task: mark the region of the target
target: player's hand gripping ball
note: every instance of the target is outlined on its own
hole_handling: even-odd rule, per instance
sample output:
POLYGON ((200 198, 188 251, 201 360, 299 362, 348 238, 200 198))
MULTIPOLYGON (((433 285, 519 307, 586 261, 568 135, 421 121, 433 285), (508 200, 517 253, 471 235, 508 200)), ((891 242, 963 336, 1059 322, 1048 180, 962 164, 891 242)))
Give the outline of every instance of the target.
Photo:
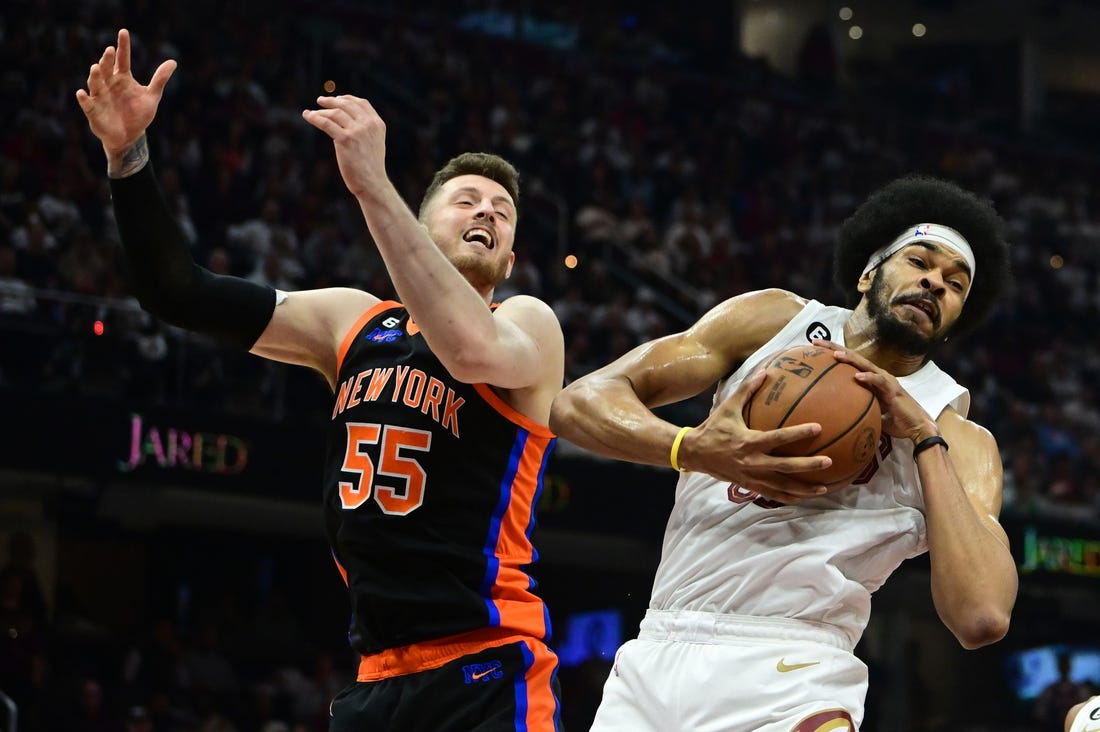
POLYGON ((822 430, 817 436, 780 446, 773 454, 785 456, 805 456, 828 455, 833 465, 823 470, 790 474, 793 478, 812 483, 823 483, 833 491, 846 486, 859 476, 871 462, 880 439, 882 418, 879 403, 873 394, 853 378, 857 371, 853 366, 837 361, 830 350, 810 345, 787 348, 765 361, 766 378, 743 409, 745 423, 754 430, 768 430, 810 422, 820 423, 822 430))

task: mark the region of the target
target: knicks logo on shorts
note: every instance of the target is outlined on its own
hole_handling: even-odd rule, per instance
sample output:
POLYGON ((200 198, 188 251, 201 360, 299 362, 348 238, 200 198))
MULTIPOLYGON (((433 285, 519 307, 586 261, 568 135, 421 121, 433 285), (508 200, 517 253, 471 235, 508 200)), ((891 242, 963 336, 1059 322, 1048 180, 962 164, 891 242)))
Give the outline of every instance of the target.
POLYGON ((498 660, 493 660, 483 663, 468 664, 461 667, 464 674, 465 683, 469 685, 481 682, 486 682, 503 677, 502 662, 498 660))
POLYGON ((840 708, 816 713, 802 720, 792 728, 790 732, 853 732, 856 728, 851 716, 845 711, 840 708))

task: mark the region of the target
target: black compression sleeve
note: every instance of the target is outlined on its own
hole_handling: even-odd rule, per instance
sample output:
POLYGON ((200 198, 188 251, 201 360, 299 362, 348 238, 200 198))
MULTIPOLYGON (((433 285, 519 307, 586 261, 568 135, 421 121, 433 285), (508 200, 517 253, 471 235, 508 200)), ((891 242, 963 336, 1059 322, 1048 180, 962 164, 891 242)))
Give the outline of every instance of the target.
POLYGON ((149 162, 140 172, 125 178, 111 178, 110 185, 115 215, 129 273, 131 290, 145 310, 162 320, 176 326, 210 335, 227 344, 249 350, 269 323, 276 301, 275 289, 239 278, 213 274, 195 263, 178 224, 172 216, 149 162))

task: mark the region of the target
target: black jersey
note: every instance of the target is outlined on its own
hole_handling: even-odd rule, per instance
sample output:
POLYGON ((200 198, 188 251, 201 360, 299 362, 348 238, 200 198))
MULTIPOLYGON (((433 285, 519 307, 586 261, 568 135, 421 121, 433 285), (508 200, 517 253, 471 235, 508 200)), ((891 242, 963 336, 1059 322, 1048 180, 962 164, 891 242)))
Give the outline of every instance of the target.
POLYGON ((544 604, 532 591, 536 585, 526 568, 538 558, 530 539, 545 464, 556 439, 548 428, 516 412, 484 384, 463 384, 450 376, 399 302, 386 301, 365 312, 341 344, 324 480, 324 520, 334 556, 348 586, 352 607, 349 641, 360 654, 367 654, 485 628, 495 628, 543 640, 549 636, 549 618, 544 604))

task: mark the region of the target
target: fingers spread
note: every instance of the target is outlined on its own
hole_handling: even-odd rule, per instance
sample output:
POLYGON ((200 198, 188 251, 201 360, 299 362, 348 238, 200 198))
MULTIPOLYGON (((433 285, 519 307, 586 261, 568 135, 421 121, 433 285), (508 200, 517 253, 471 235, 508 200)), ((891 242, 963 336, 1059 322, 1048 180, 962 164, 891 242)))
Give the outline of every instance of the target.
POLYGON ((129 73, 131 68, 130 49, 130 38, 127 29, 120 29, 118 35, 118 52, 115 61, 115 66, 114 70, 119 73, 129 73))
POLYGON ((100 64, 94 64, 90 67, 89 74, 87 81, 88 91, 92 96, 97 95, 102 92, 105 82, 100 64))
POLYGON ((109 76, 114 73, 115 69, 117 52, 116 54, 116 48, 108 46, 105 50, 101 58, 99 65, 104 74, 105 77, 109 76))
POLYGON ((154 73, 149 85, 150 90, 155 93, 158 97, 162 95, 165 87, 177 67, 177 61, 169 59, 160 64, 154 73))

